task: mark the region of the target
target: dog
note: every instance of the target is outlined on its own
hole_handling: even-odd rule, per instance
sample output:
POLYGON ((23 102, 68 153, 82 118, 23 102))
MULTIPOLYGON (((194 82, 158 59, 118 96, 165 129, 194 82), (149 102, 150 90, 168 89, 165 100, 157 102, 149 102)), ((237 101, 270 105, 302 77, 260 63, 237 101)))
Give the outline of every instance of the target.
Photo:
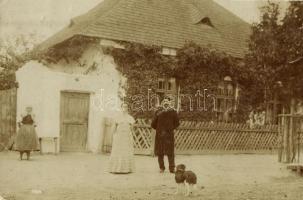
POLYGON ((184 188, 185 188, 185 192, 182 193, 185 194, 185 196, 190 196, 188 195, 193 194, 193 190, 196 190, 197 188, 197 177, 195 173, 191 171, 186 171, 186 166, 183 164, 179 164, 178 166, 177 164, 175 175, 175 180, 177 184, 177 190, 176 194, 180 194, 182 188, 184 192, 184 188))

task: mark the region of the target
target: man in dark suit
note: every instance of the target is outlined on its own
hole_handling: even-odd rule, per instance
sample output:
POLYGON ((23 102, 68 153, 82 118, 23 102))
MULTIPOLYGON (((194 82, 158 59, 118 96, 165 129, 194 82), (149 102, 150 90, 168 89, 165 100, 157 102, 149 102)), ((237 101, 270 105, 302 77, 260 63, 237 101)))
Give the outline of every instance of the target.
POLYGON ((176 111, 171 104, 170 100, 166 98, 162 101, 162 106, 156 113, 151 125, 153 129, 157 130, 156 131, 155 148, 155 153, 158 157, 158 161, 160 169, 160 172, 163 173, 165 169, 164 160, 164 155, 167 155, 169 163, 169 169, 171 173, 175 173, 174 147, 174 131, 179 125, 179 119, 176 111))

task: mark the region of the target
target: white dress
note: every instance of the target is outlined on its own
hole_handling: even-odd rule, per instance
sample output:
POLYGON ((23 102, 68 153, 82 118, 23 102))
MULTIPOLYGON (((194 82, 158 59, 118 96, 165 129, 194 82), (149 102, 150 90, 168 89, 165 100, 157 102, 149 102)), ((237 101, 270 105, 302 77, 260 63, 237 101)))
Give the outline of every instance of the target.
POLYGON ((133 140, 131 130, 131 125, 135 122, 133 118, 130 116, 126 114, 119 118, 121 119, 116 120, 117 125, 117 129, 113 134, 113 141, 109 164, 109 171, 112 173, 129 173, 134 172, 135 165, 134 162, 134 155, 133 140))

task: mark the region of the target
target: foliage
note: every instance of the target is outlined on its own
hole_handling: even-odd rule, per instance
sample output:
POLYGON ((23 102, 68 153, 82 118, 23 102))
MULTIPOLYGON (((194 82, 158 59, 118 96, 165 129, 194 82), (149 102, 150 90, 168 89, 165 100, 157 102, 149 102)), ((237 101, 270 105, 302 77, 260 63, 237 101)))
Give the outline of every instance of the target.
MULTIPOLYGON (((115 49, 117 48, 108 49, 107 53, 111 54, 114 58, 119 70, 128 78, 128 84, 126 88, 127 98, 125 100, 135 107, 139 106, 133 102, 143 98, 146 103, 148 89, 155 95, 158 82, 158 78, 166 78, 175 77, 181 89, 181 94, 189 96, 193 99, 192 106, 194 107, 190 111, 188 98, 181 99, 184 105, 181 106, 183 110, 180 114, 181 118, 196 120, 211 120, 215 118, 215 113, 213 110, 213 98, 206 98, 207 111, 198 109, 196 95, 198 91, 202 91, 208 88, 208 94, 215 94, 217 90, 218 84, 226 76, 234 77, 234 81, 245 82, 248 75, 245 67, 240 65, 238 60, 227 55, 210 47, 202 47, 193 43, 188 43, 182 48, 177 51, 177 56, 167 56, 160 53, 161 48, 154 46, 146 46, 141 44, 127 43, 124 49, 115 49)), ((141 109, 131 109, 132 114, 137 117, 151 117, 153 114, 153 110, 148 110, 147 104, 143 102, 138 102, 142 105, 141 109)), ((243 116, 239 119, 244 119, 243 116)))
POLYGON ((130 110, 134 116, 141 117, 151 117, 154 111, 148 108, 147 107, 147 96, 148 92, 155 95, 158 82, 157 81, 159 77, 167 78, 174 75, 175 62, 177 61, 174 58, 160 54, 160 48, 155 46, 145 46, 141 44, 125 43, 125 49, 119 49, 115 48, 109 49, 107 53, 111 54, 114 58, 118 66, 118 70, 127 78, 126 94, 127 98, 124 99, 133 107, 130 110))
MULTIPOLYGON (((250 38, 249 45, 250 52, 246 57, 246 64, 252 73, 256 74, 258 78, 254 82, 255 87, 263 88, 263 95, 260 95, 258 104, 272 98, 274 93, 278 93, 281 99, 288 105, 291 97, 303 97, 303 71, 300 67, 301 63, 295 64, 291 64, 293 61, 298 59, 303 56, 303 3, 299 1, 292 1, 287 11, 283 20, 279 22, 279 5, 275 3, 269 2, 266 6, 262 8, 261 23, 254 24, 252 28, 252 34, 250 38)), ((255 91, 261 94, 260 91, 255 91)))
POLYGON ((16 82, 16 80, 15 73, 0 73, 0 90, 4 90, 9 89, 13 87, 17 87, 18 86, 16 82))
POLYGON ((283 47, 283 53, 287 53, 287 59, 288 61, 292 61, 298 58, 299 57, 303 56, 303 42, 302 38, 303 34, 303 2, 301 1, 292 1, 291 0, 290 5, 284 18, 282 21, 281 30, 280 29, 281 35, 281 40, 282 38, 281 44, 282 42, 281 47, 283 47))
POLYGON ((94 43, 99 40, 97 39, 92 37, 76 36, 72 38, 56 45, 47 50, 47 52, 41 55, 41 59, 45 60, 51 63, 56 63, 61 60, 65 60, 68 64, 71 61, 78 61, 81 57, 90 44, 94 43))
POLYGON ((290 5, 284 18, 280 29, 280 38, 281 44, 280 46, 281 52, 280 56, 283 57, 284 55, 285 63, 282 67, 281 72, 281 80, 283 84, 283 93, 289 96, 296 98, 303 98, 303 78, 302 61, 295 64, 290 64, 290 63, 303 57, 303 5, 303 1, 291 1, 290 5))
POLYGON ((16 37, 10 38, 0 39, 0 89, 7 89, 16 86, 14 72, 28 61, 34 58, 32 50, 34 46, 37 42, 36 34, 30 34, 26 36, 22 35, 16 37))
MULTIPOLYGON (((227 76, 232 77, 234 86, 238 83, 242 86, 242 90, 238 108, 236 111, 234 121, 245 121, 248 112, 247 111, 250 104, 249 100, 250 98, 245 84, 253 77, 249 76, 247 70, 241 61, 211 47, 212 46, 202 47, 193 43, 187 43, 184 47, 178 50, 177 57, 178 62, 176 70, 176 73, 179 77, 180 83, 182 90, 185 94, 192 93, 199 90, 202 91, 206 88, 208 93, 213 95, 217 94, 218 84, 227 76)), ((194 112, 184 112, 180 115, 193 120, 201 119, 206 120, 216 120, 216 112, 214 112, 214 107, 213 98, 206 98, 206 111, 198 111, 196 105, 194 105, 194 112)))
POLYGON ((260 23, 256 23, 252 25, 252 33, 250 37, 249 44, 249 48, 250 52, 246 55, 246 59, 245 59, 247 67, 251 70, 251 74, 255 74, 255 80, 252 85, 255 89, 254 90, 257 94, 253 95, 258 97, 255 102, 256 104, 260 104, 267 100, 271 96, 270 91, 273 91, 273 87, 275 82, 279 81, 279 73, 280 67, 283 62, 283 57, 280 56, 280 51, 279 36, 280 26, 278 21, 279 13, 279 5, 274 3, 269 2, 268 5, 264 6, 261 10, 261 19, 260 23))

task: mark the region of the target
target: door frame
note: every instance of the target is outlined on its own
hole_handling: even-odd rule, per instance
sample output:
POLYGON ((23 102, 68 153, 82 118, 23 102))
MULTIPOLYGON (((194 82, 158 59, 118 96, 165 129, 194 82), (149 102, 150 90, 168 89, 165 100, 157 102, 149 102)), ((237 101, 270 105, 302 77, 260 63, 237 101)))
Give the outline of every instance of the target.
MULTIPOLYGON (((60 129, 59 136, 59 148, 60 152, 62 152, 61 143, 61 137, 63 129, 62 128, 62 118, 63 120, 62 113, 63 115, 62 109, 63 95, 64 93, 77 94, 87 94, 88 98, 88 108, 87 121, 86 138, 85 145, 85 149, 82 151, 79 152, 87 152, 88 150, 88 142, 89 132, 90 122, 89 124, 90 118, 90 104, 91 96, 92 92, 76 90, 60 90, 60 100, 59 121, 59 131, 60 129)), ((74 151, 69 151, 72 152, 74 151)))

